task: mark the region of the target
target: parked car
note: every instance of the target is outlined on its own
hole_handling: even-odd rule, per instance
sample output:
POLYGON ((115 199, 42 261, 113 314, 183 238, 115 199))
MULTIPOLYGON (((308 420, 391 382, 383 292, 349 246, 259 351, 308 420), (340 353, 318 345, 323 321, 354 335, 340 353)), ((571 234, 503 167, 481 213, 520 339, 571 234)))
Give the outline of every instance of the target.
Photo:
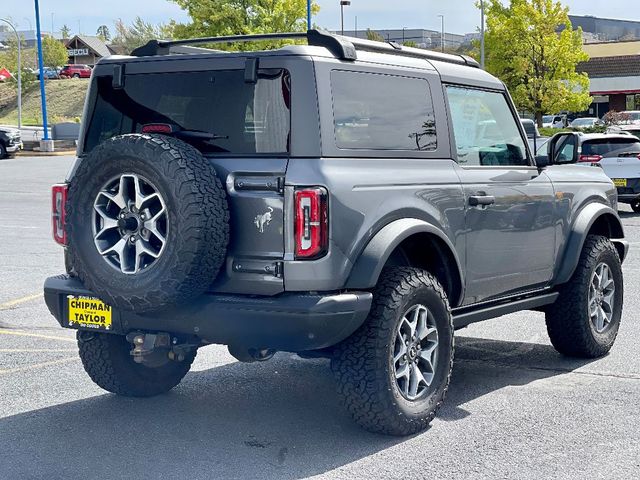
POLYGON ((619 202, 629 204, 634 212, 640 212, 640 139, 630 134, 598 134, 562 133, 553 137, 557 142, 557 149, 564 161, 575 162, 581 165, 602 167, 603 171, 613 182, 617 190, 619 202))
POLYGON ((631 110, 627 111, 620 112, 626 115, 628 118, 627 124, 636 124, 640 123, 640 111, 636 110, 631 110))
POLYGON ((621 125, 611 126, 607 128, 606 133, 610 133, 625 134, 632 135, 640 138, 640 125, 636 124, 627 124, 621 125))
POLYGON ((5 127, 0 127, 0 160, 16 153, 24 147, 21 139, 21 132, 17 129, 5 127))
POLYGON ((585 169, 564 163, 551 143, 548 157, 532 158, 516 110, 503 83, 467 57, 310 31, 304 36, 309 44, 266 51, 169 53, 175 42, 151 42, 127 56, 101 59, 92 77, 75 163, 64 182, 52 188, 53 238, 65 248, 66 274, 47 278, 44 287, 45 303, 62 327, 76 329, 80 356, 86 372, 100 387, 120 395, 143 397, 166 393, 185 377, 200 347, 223 343, 240 362, 267 361, 277 350, 330 359, 340 395, 356 422, 372 431, 396 435, 412 434, 425 429, 444 400, 452 372, 455 329, 512 312, 534 309, 544 311, 552 345, 565 355, 593 358, 607 354, 617 335, 623 308, 623 262, 628 248, 618 214, 615 188, 600 168, 585 169))
POLYGON ((69 78, 88 78, 91 76, 92 70, 88 65, 73 64, 71 65, 66 65, 61 69, 60 73, 60 77, 69 78))
POLYGON ((543 128, 556 128, 560 129, 566 127, 568 123, 565 115, 544 115, 542 124, 543 128))
POLYGON ((521 117, 521 122, 526 133, 530 149, 533 154, 536 155, 545 148, 546 148, 546 144, 550 137, 541 137, 537 126, 534 120, 528 119, 522 119, 521 117))
MULTIPOLYGON (((45 67, 43 68, 44 74, 44 78, 47 79, 58 79, 61 77, 60 76, 57 69, 55 68, 49 67, 45 67)), ((40 79, 40 73, 39 69, 33 71, 33 72, 38 80, 40 79)))
POLYGON ((595 117, 583 117, 581 118, 577 118, 571 122, 570 127, 577 129, 584 129, 593 127, 598 126, 603 124, 599 118, 595 117))

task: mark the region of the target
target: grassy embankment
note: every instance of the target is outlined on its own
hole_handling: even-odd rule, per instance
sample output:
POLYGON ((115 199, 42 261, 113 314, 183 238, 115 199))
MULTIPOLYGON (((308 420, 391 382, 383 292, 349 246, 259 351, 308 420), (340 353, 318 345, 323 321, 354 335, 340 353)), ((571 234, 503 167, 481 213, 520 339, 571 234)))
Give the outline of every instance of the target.
MULTIPOLYGON (((66 80, 47 80, 45 84, 48 116, 49 123, 70 122, 79 121, 82 114, 86 91, 89 83, 89 79, 68 79, 66 80)), ((22 125, 42 125, 40 86, 35 81, 23 95, 22 102, 22 125)), ((17 90, 14 83, 0 83, 0 124, 17 125, 17 90)))

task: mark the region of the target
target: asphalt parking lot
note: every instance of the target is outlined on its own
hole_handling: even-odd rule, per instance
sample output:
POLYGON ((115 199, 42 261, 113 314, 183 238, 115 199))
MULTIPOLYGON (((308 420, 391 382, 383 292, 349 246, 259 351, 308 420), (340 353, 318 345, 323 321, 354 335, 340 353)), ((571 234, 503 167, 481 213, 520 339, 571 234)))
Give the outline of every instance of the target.
POLYGON ((40 294, 44 277, 63 272, 62 251, 51 241, 49 185, 63 179, 72 157, 23 158, 0 161, 0 222, 3 234, 0 255, 0 479, 175 478, 242 478, 293 479, 312 477, 333 478, 494 478, 623 479, 640 478, 640 294, 640 217, 624 206, 623 219, 632 250, 625 264, 626 297, 623 321, 616 345, 609 356, 595 361, 570 360, 557 354, 548 341, 542 314, 525 312, 478 324, 458 332, 455 367, 447 401, 429 430, 417 436, 401 439, 370 434, 355 426, 338 402, 326 360, 302 360, 292 354, 278 354, 272 361, 259 364, 238 364, 221 345, 202 348, 190 375, 171 393, 151 399, 127 399, 108 394, 93 384, 85 374, 77 356, 73 332, 59 328, 46 309, 40 294))

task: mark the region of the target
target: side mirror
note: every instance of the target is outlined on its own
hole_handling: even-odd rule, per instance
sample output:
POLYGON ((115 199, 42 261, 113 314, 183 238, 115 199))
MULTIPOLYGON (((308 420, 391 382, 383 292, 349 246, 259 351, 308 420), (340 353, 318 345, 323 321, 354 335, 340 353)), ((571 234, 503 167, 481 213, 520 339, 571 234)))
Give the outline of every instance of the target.
POLYGON ((549 158, 547 155, 539 155, 535 156, 535 161, 538 168, 542 169, 551 165, 551 161, 550 163, 549 158))
POLYGON ((572 132, 566 132, 555 134, 547 144, 547 148, 548 164, 562 164, 575 163, 577 160, 577 140, 576 135, 572 132))

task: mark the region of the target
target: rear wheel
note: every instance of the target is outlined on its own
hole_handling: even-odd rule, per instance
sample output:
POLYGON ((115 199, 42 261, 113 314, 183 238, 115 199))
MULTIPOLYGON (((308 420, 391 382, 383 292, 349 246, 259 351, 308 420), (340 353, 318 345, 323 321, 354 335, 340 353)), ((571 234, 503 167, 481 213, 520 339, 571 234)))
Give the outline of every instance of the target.
POLYGON ((612 242, 606 237, 590 235, 585 242, 578 265, 570 281, 561 287, 559 299, 547 309, 546 316, 547 328, 551 342, 560 353, 570 356, 585 358, 594 358, 602 356, 609 352, 616 338, 620 324, 623 304, 623 278, 620 258, 612 242))
POLYGON ((152 367, 136 363, 130 353, 132 346, 124 336, 104 333, 77 331, 77 337, 80 357, 85 370, 93 381, 102 388, 108 391, 122 396, 143 397, 149 397, 167 392, 180 383, 189 370, 197 351, 192 351, 186 355, 184 360, 180 362, 167 359, 164 364, 152 367))
POLYGON ((75 73, 71 76, 74 78, 80 78, 80 74, 76 73, 75 73))
POLYGON ((635 200, 631 202, 630 205, 632 209, 635 213, 640 213, 640 200, 635 200))
POLYGON ((0 142, 0 159, 3 159, 7 157, 8 156, 6 148, 3 143, 0 142))
POLYGON ((338 390, 354 420, 369 431, 395 435, 410 435, 426 428, 443 402, 449 383, 453 359, 453 325, 447 298, 441 286, 433 276, 423 270, 406 267, 392 267, 384 270, 374 293, 374 303, 367 319, 361 328, 336 348, 332 368, 338 383, 338 390))

